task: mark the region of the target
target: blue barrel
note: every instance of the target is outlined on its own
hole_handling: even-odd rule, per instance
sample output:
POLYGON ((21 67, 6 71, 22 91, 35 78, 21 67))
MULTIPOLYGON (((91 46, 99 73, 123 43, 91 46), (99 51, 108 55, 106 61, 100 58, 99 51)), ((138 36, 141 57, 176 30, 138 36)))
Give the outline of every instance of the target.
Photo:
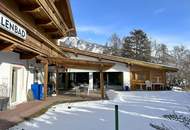
POLYGON ((39 100, 39 86, 38 88, 39 84, 37 83, 35 83, 31 85, 31 87, 34 99, 39 100))

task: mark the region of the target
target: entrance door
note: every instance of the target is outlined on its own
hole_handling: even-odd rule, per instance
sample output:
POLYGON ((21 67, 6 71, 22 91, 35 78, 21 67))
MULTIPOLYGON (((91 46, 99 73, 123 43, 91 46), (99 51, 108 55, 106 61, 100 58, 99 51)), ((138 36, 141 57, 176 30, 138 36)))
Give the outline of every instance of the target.
POLYGON ((11 96, 11 100, 12 104, 14 102, 16 102, 17 96, 17 85, 18 73, 18 69, 14 67, 13 66, 12 73, 12 87, 11 96))

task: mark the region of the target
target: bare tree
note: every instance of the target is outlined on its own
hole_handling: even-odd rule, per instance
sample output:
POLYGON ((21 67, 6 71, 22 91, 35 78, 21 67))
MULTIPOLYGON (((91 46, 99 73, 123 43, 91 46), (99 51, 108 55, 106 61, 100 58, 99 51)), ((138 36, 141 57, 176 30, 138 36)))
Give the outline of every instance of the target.
POLYGON ((172 55, 171 55, 169 50, 167 46, 166 45, 162 43, 158 43, 155 41, 153 42, 152 43, 152 51, 151 49, 152 53, 152 57, 151 61, 154 63, 164 64, 167 65, 174 64, 174 61, 172 55))
POLYGON ((183 46, 175 46, 171 52, 172 57, 173 55, 173 60, 175 61, 175 65, 179 70, 178 72, 174 74, 170 74, 168 77, 170 81, 176 85, 183 87, 188 86, 190 86, 190 50, 187 49, 183 46))
POLYGON ((104 52, 104 53, 109 54, 120 56, 121 55, 120 51, 121 52, 122 45, 122 41, 119 36, 115 33, 113 33, 109 39, 109 42, 106 43, 106 48, 107 48, 104 52))

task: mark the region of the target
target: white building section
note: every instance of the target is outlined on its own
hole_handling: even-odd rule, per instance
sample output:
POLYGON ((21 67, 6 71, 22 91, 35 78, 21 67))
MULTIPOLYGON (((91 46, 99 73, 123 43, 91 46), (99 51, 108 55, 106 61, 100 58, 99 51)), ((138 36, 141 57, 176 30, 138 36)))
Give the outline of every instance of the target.
MULTIPOLYGON (((108 88, 119 90, 123 89, 126 86, 130 88, 130 67, 124 63, 117 62, 111 61, 111 59, 109 60, 100 60, 103 62, 110 62, 115 64, 114 66, 109 69, 105 71, 104 72, 104 76, 105 84, 106 88, 110 89, 108 88)), ((86 72, 89 73, 89 81, 88 83, 90 88, 96 88, 98 83, 97 74, 96 73, 100 71, 98 70, 92 70, 84 69, 76 68, 78 69, 72 68, 68 68, 68 73, 82 73, 86 72), (94 82, 96 82, 97 80, 97 83, 94 82)), ((71 59, 85 60, 92 61, 99 61, 99 59, 94 57, 81 55, 76 55, 71 53, 67 54, 69 55, 71 59)))
POLYGON ((0 52, 0 92, 0 96, 9 97, 9 105, 14 105, 27 101, 27 98, 28 90, 31 89, 31 85, 36 81, 40 81, 41 78, 39 78, 35 79, 34 70, 35 64, 35 60, 20 60, 19 55, 18 53, 10 52, 0 52))

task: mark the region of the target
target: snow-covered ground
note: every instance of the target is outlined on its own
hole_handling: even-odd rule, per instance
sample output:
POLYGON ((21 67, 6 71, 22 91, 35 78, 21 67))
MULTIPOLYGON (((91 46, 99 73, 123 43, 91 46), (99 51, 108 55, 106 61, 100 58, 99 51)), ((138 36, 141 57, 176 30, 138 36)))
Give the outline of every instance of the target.
POLYGON ((157 124, 159 125, 163 123, 170 127, 175 128, 175 130, 186 130, 186 128, 181 124, 175 121, 170 121, 163 117, 164 114, 169 114, 175 112, 179 114, 183 114, 190 117, 190 115, 187 107, 190 107, 190 93, 184 92, 165 91, 147 92, 140 91, 138 92, 122 92, 108 91, 108 95, 111 100, 101 101, 93 101, 73 103, 60 104, 55 106, 50 109, 43 115, 32 120, 21 123, 17 126, 14 127, 10 130, 22 130, 20 129, 29 130, 115 130, 114 122, 115 124, 114 115, 114 105, 117 104, 119 105, 119 122, 120 130, 156 130, 150 126, 150 123, 157 124), (71 106, 70 110, 67 106, 71 106))

